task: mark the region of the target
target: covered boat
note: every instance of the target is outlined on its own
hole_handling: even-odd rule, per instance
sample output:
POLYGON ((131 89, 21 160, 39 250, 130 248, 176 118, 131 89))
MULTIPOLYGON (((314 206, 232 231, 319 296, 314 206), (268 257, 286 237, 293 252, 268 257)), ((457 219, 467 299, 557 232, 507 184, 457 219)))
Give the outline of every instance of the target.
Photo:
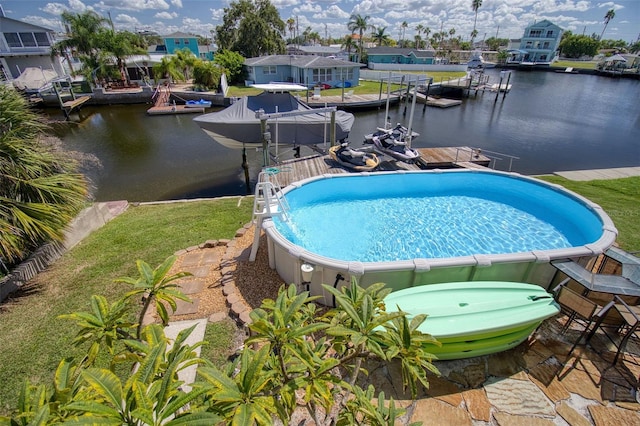
POLYGON ((425 350, 443 360, 460 359, 490 354, 510 349, 522 343, 543 321, 559 312, 559 307, 554 300, 552 295, 540 286, 524 283, 477 281, 422 285, 393 292, 386 297, 384 301, 388 312, 400 310, 408 313, 409 319, 419 314, 426 314, 427 318, 418 329, 436 338, 443 345, 428 344, 425 350))
MULTIPOLYGON (((260 110, 267 114, 305 111, 309 114, 297 114, 268 121, 271 143, 294 145, 308 145, 319 144, 329 140, 331 121, 331 113, 325 112, 316 112, 289 93, 280 93, 264 92, 258 95, 242 97, 224 110, 198 116, 194 120, 209 136, 219 143, 229 148, 238 149, 252 146, 257 147, 262 145, 261 123, 256 113, 260 110)), ((335 124, 336 140, 341 141, 347 138, 354 122, 354 114, 338 110, 335 114, 335 124)))
POLYGON ((329 149, 329 154, 332 159, 343 166, 352 170, 361 172, 374 170, 380 163, 380 161, 376 154, 350 148, 347 142, 334 146, 329 149))

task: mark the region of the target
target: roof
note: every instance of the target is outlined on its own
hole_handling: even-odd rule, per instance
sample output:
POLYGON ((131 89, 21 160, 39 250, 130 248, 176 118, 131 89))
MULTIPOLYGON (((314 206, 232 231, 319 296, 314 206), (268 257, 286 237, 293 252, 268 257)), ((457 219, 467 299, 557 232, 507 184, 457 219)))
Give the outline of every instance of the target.
POLYGON ((416 57, 425 58, 429 58, 434 57, 435 51, 431 50, 418 50, 411 48, 402 48, 383 46, 379 46, 381 47, 376 47, 367 49, 367 55, 394 55, 411 56, 412 53, 416 57))
POLYGON ((52 30, 47 28, 32 24, 10 18, 0 16, 0 29, 4 32, 18 32, 28 30, 34 32, 55 32, 52 30))
POLYGON ((341 47, 331 46, 322 46, 318 45, 308 46, 298 46, 290 45, 286 47, 296 49, 300 51, 308 53, 327 54, 336 54, 342 51, 341 47))
POLYGON ((264 56, 246 59, 244 65, 253 67, 254 66, 267 66, 288 65, 295 66, 299 68, 322 68, 345 67, 359 67, 365 65, 335 58, 329 58, 321 56, 303 55, 270 55, 268 56, 264 56))
POLYGON ((554 24, 548 20, 544 20, 540 21, 527 26, 525 30, 531 28, 541 28, 554 27, 560 29, 561 29, 558 25, 554 24))
POLYGON ((162 36, 162 38, 197 38, 197 36, 192 34, 188 34, 183 32, 175 32, 170 34, 162 36))

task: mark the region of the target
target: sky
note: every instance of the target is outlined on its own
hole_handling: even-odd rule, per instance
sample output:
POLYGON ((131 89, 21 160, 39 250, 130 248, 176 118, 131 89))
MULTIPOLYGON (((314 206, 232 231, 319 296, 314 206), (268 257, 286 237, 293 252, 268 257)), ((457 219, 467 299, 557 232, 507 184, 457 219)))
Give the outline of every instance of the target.
MULTIPOLYGON (((472 0, 270 0, 278 10, 282 20, 297 18, 299 34, 309 27, 323 37, 340 38, 349 33, 347 24, 352 13, 370 17, 369 22, 377 28, 386 27, 386 33, 396 40, 402 39, 402 23, 407 22, 404 38, 413 39, 418 24, 430 28, 432 32, 455 29, 455 34, 468 41, 474 24, 474 13, 471 7, 472 0)), ((210 36, 211 30, 222 23, 224 8, 229 6, 231 0, 64 0, 55 2, 36 0, 0 0, 5 16, 59 31, 61 30, 60 15, 65 10, 78 13, 91 10, 111 19, 117 29, 133 31, 150 30, 163 35, 178 31, 210 36)), ((616 15, 607 26, 603 38, 633 42, 640 38, 640 0, 595 1, 591 0, 483 0, 477 16, 478 40, 495 36, 502 38, 520 38, 525 27, 537 21, 547 19, 564 29, 577 34, 600 34, 604 27, 604 17, 608 10, 614 9, 616 15)))

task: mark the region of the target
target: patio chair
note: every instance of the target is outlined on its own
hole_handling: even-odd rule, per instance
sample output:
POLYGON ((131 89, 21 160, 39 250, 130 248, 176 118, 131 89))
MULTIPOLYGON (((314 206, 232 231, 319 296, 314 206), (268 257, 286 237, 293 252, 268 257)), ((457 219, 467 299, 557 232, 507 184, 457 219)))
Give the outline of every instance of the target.
POLYGON ((552 290, 556 301, 561 306, 561 312, 567 316, 566 322, 561 331, 563 335, 574 321, 580 323, 583 328, 578 338, 569 351, 568 356, 572 353, 583 337, 587 335, 594 320, 596 311, 599 308, 597 303, 578 293, 567 286, 570 280, 568 277, 552 290))
POLYGON ((608 339, 618 349, 611 365, 615 365, 625 351, 629 340, 634 337, 639 338, 637 334, 640 330, 640 306, 635 306, 627 304, 620 296, 615 295, 614 300, 601 309, 596 315, 597 320, 593 328, 589 333, 586 340, 587 344, 591 340, 597 331, 601 330, 608 339))

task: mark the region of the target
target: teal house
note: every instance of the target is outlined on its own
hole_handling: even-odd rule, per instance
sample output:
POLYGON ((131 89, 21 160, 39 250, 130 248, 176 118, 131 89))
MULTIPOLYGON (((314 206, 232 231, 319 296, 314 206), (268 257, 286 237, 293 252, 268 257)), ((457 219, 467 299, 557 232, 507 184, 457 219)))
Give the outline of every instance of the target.
POLYGON ((326 88, 333 87, 353 87, 358 85, 361 64, 329 57, 306 55, 272 55, 245 59, 244 68, 248 77, 247 84, 260 84, 274 82, 289 82, 311 87, 322 85, 326 88))
POLYGON ((381 46, 367 49, 368 63, 371 64, 407 64, 430 65, 435 63, 434 50, 418 50, 410 48, 402 48, 381 46))
POLYGON ((542 20, 526 27, 523 35, 520 41, 519 49, 508 51, 509 55, 507 62, 512 63, 540 65, 548 65, 555 60, 559 51, 559 45, 562 37, 563 29, 548 20, 542 20))
POLYGON ((203 49, 204 46, 198 46, 198 38, 194 35, 181 32, 174 32, 174 33, 163 36, 164 44, 167 54, 175 54, 176 52, 185 48, 189 49, 196 57, 206 60, 213 60, 214 53, 212 49, 203 49))

